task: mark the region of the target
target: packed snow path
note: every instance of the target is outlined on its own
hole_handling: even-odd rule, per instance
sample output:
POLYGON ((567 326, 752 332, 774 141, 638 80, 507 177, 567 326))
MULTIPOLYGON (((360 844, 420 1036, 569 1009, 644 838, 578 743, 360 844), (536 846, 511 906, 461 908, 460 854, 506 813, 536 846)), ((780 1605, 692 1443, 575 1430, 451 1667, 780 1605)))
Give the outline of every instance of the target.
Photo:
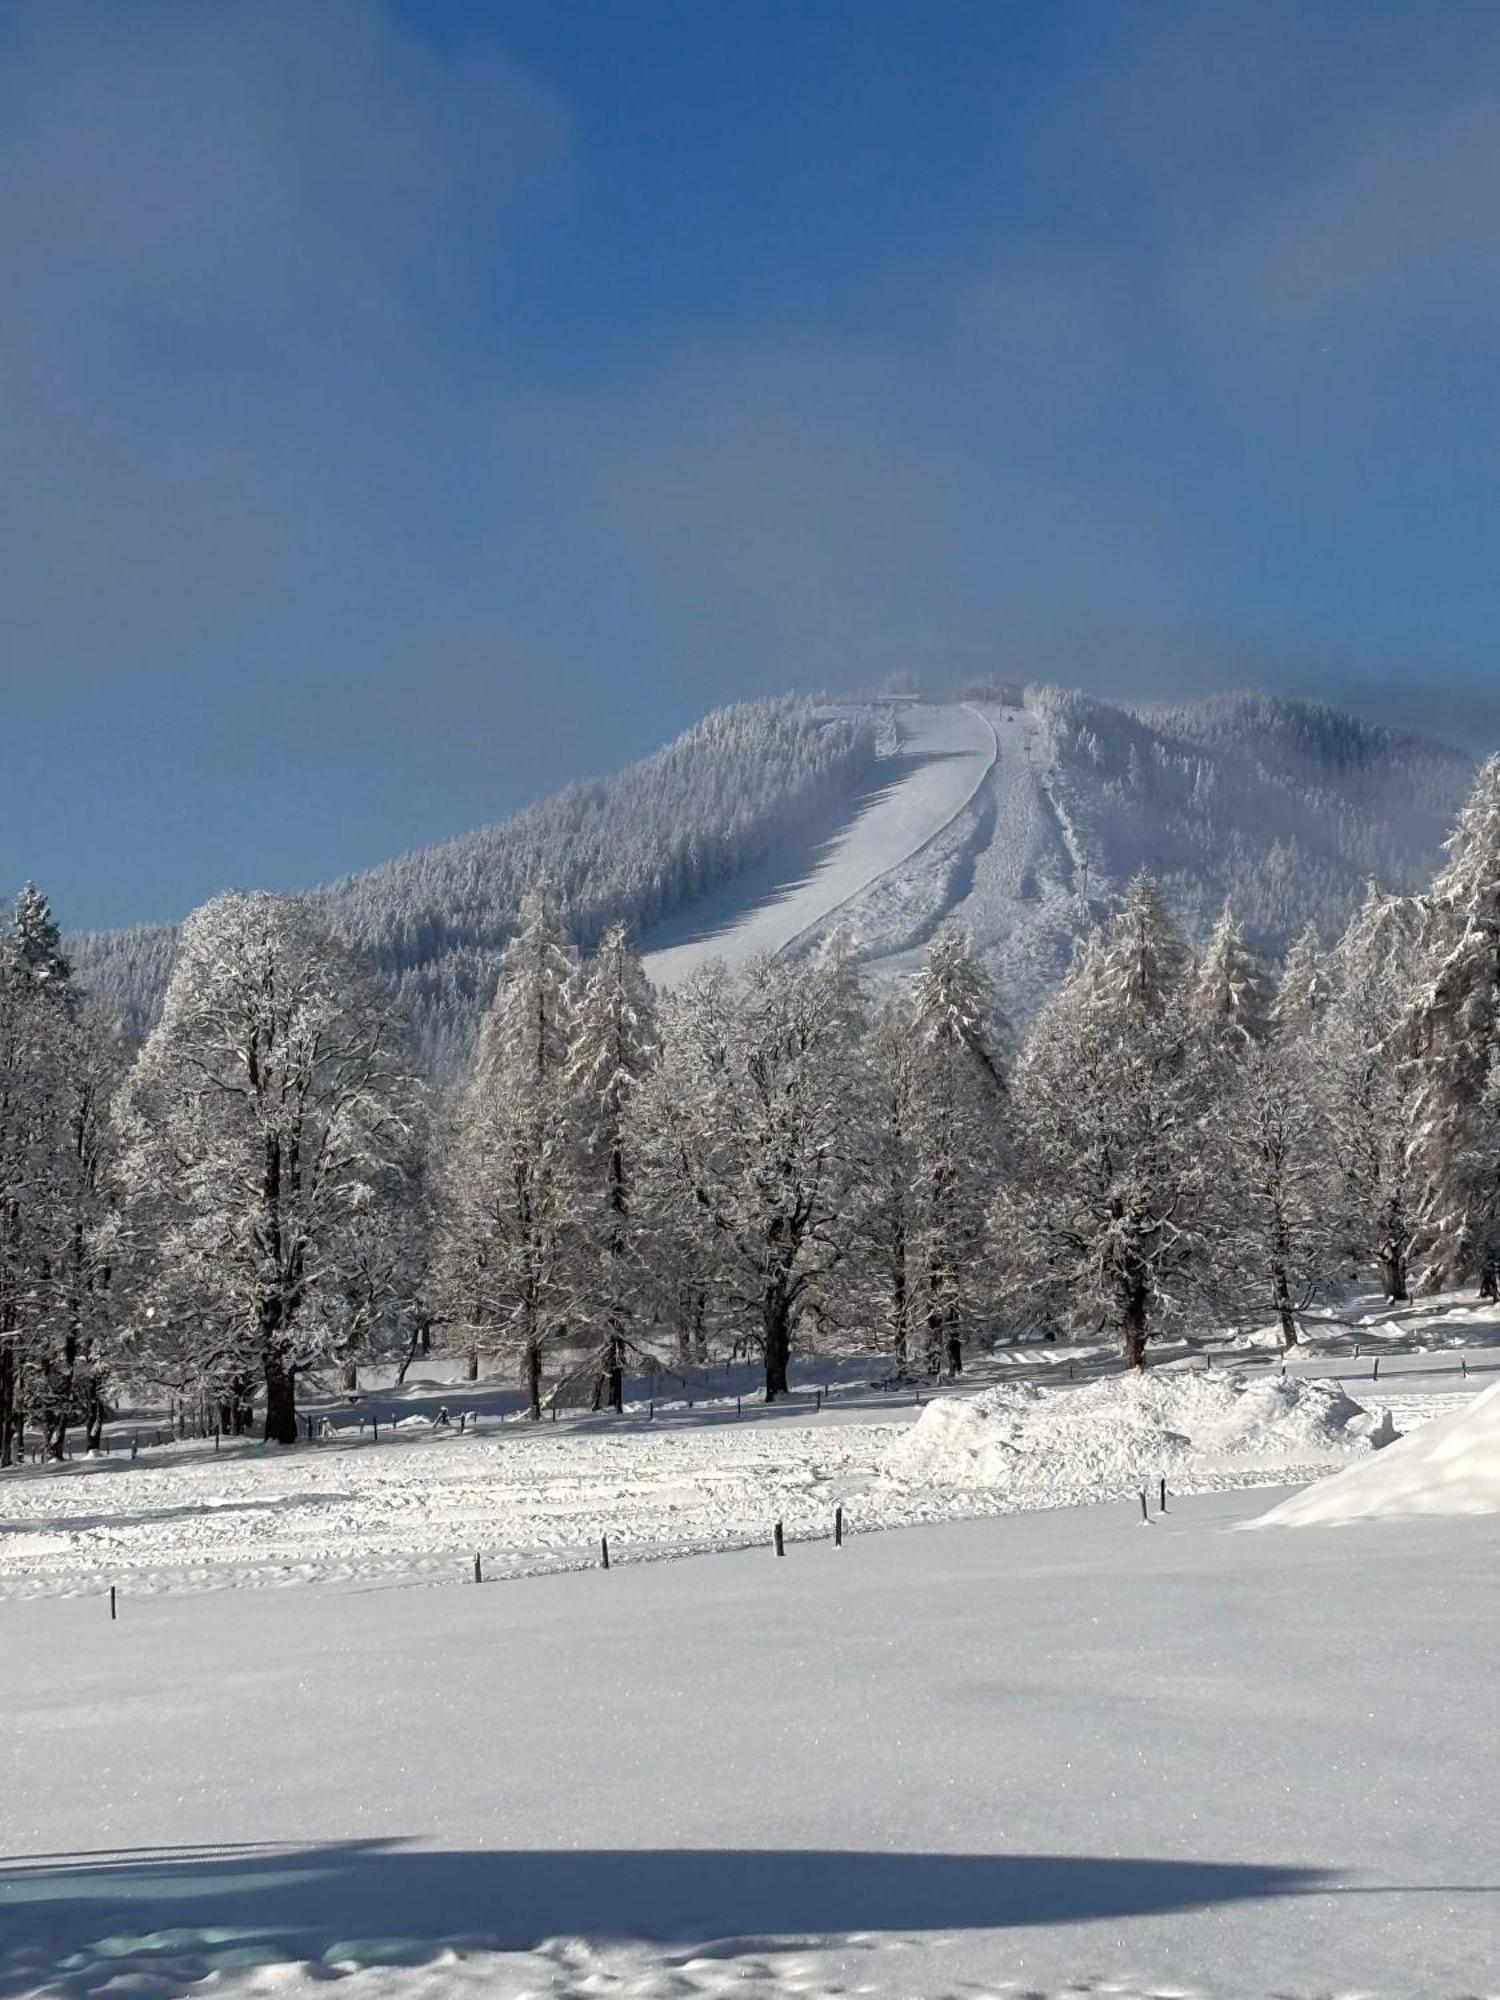
POLYGON ((1144 1528, 1122 1507, 1026 1515, 812 1547, 455 1590, 321 1589, 128 1601, 114 1625, 98 1599, 6 1607, 6 1709, 18 1749, 0 1877, 0 1996, 168 1998, 206 1977, 216 1999, 346 2000, 791 2000, 903 2000, 1125 2000, 1129 1997, 1443 2000, 1496 1993, 1493 1635, 1500 1520, 1421 1521, 1299 1536, 1228 1532, 1264 1502, 1232 1494, 1190 1501, 1144 1528))
POLYGON ((865 795, 846 824, 784 850, 661 926, 648 939, 647 971, 654 982, 670 988, 681 984, 699 965, 719 957, 734 968, 760 955, 774 955, 821 926, 891 871, 908 862, 954 823, 989 775, 997 756, 996 730, 979 710, 967 704, 910 704, 895 715, 900 747, 877 767, 875 790, 865 795))

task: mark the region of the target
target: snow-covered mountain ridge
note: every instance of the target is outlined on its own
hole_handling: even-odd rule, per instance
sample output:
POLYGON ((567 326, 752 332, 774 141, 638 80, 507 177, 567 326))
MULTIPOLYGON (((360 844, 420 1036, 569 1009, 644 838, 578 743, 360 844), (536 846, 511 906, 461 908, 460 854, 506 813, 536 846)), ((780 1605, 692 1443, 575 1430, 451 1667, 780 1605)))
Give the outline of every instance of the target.
MULTIPOLYGON (((526 878, 550 873, 586 945, 617 914, 637 925, 657 979, 675 985, 705 958, 812 949, 836 925, 851 931, 872 973, 900 974, 946 920, 969 926, 1013 1016, 1024 1019, 1062 974, 1078 935, 1139 868, 1155 873, 1189 934, 1201 936, 1227 898, 1260 948, 1275 956, 1309 920, 1331 937, 1372 877, 1401 892, 1426 883, 1473 774, 1461 752, 1315 702, 1242 693, 1177 706, 1117 704, 1053 687, 951 701, 762 702, 716 713, 660 752, 608 780, 576 786, 505 821, 314 891, 341 931, 369 954, 409 1007, 435 1068, 462 1060, 526 878)), ((74 939, 80 977, 137 1028, 154 1012, 176 942, 171 927, 146 926, 74 939)))

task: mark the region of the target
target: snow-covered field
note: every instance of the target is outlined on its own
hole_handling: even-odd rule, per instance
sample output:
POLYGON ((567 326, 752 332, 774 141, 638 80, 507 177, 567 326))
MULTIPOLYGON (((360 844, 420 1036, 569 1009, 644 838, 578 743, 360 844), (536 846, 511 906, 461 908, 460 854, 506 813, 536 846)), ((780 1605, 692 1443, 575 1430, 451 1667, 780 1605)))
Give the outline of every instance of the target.
POLYGON ((446 1431, 415 1414, 373 1436, 345 1412, 335 1437, 297 1450, 196 1442, 12 1474, 0 1483, 0 1598, 120 1588, 126 1595, 341 1579, 466 1579, 476 1554, 494 1578, 595 1564, 607 1534, 615 1563, 766 1544, 778 1519, 791 1539, 827 1538, 840 1505, 852 1535, 969 1515, 1132 1498, 1165 1475, 1178 1493, 1306 1478, 1369 1451, 1368 1433, 1383 1410, 1404 1430, 1445 1408, 1463 1384, 1454 1366, 1393 1377, 1366 1406, 1367 1385, 1354 1381, 1333 1422, 1322 1422, 1329 1394, 1295 1379, 1248 1381, 1242 1391, 1200 1364, 1162 1370, 1127 1391, 1110 1379, 1041 1389, 1027 1383, 926 1401, 857 1392, 822 1409, 748 1406, 737 1420, 733 1401, 540 1425, 493 1419, 457 1434, 458 1396, 446 1431))
POLYGON ((0 1574, 11 1779, 0 1885, 0 1996, 300 1996, 333 1983, 352 2000, 830 1996, 1156 2000, 1471 2000, 1500 1993, 1492 1823, 1499 1774, 1492 1665, 1500 1516, 1354 1521, 1336 1533, 1234 1534, 1267 1513, 1264 1487, 1320 1476, 1328 1493, 1381 1472, 1409 1501, 1414 1464, 1475 1464, 1495 1396, 1495 1317, 1447 1302, 1419 1313, 1355 1312, 1294 1364, 1180 1350, 1126 1383, 1087 1348, 997 1352, 973 1385, 922 1402, 861 1387, 870 1358, 818 1364, 837 1394, 767 1410, 725 1396, 528 1427, 483 1388, 479 1431, 433 1428, 434 1410, 468 1411, 454 1382, 370 1388, 359 1415, 329 1401, 342 1435, 294 1450, 182 1443, 65 1464, 0 1479, 0 1574))
POLYGON ((330 1588, 129 1599, 115 1625, 97 1599, 6 1606, 6 1713, 13 1731, 0 1902, 0 1993, 171 1995, 208 1976, 214 1995, 485 1996, 978 1996, 1355 1996, 1445 2000, 1497 1991, 1493 1641, 1500 1520, 1354 1526, 1335 1534, 1231 1534, 1264 1496, 1228 1493, 1183 1502, 1147 1529, 1113 1506, 1027 1514, 826 1544, 465 1589, 330 1588))

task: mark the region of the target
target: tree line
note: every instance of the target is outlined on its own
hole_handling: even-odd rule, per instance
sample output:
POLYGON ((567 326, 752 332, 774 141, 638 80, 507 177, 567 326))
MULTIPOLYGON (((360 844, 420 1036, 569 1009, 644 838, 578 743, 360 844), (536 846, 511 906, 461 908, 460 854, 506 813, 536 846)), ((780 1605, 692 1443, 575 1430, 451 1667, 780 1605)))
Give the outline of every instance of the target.
POLYGON ((144 1384, 232 1430, 295 1442, 299 1375, 436 1349, 466 1358, 470 1374, 513 1369, 534 1417, 553 1399, 621 1409, 628 1373, 754 1352, 774 1400, 798 1351, 852 1343, 883 1348, 895 1375, 956 1373, 976 1336, 1107 1337, 1138 1367, 1153 1336, 1199 1324, 1274 1324, 1295 1344, 1309 1312, 1373 1277, 1391 1299, 1471 1284, 1492 1301, 1500 1290, 1500 757, 1485 764, 1427 895, 1370 894, 1330 950, 1308 929, 1273 974, 1226 909, 1204 949, 1191 953, 1145 874, 1080 947, 1062 987, 1019 1042, 1006 1028, 966 935, 939 933, 909 985, 868 992, 847 938, 737 975, 712 963, 676 994, 656 994, 621 922, 583 959, 546 883, 526 892, 468 1073, 449 1090, 423 1082, 399 1008, 314 903, 266 895, 218 896, 184 924, 160 1019, 138 1051, 79 996, 46 898, 23 888, 0 949, 0 1458, 13 1463, 30 1429, 58 1457, 75 1425, 93 1445, 114 1401, 144 1384))

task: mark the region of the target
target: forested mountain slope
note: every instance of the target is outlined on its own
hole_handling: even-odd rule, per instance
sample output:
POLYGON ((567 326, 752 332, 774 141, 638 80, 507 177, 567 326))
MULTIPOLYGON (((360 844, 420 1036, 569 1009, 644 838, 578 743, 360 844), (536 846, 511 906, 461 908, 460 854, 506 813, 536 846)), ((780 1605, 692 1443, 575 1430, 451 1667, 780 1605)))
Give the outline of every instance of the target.
POLYGON ((955 918, 969 928, 1012 1016, 1023 1021, 1063 974, 1077 938, 1140 869, 1153 873, 1189 937, 1202 938, 1227 899, 1255 945, 1274 958, 1309 921, 1331 941, 1373 877, 1395 891, 1424 888, 1474 773, 1471 761, 1443 745, 1371 724, 1321 703, 1235 693, 1180 707, 1128 707, 1045 686, 1016 699, 975 703, 994 723, 999 749, 993 768, 963 814, 912 863, 837 914, 855 933, 867 965, 893 973, 906 969, 940 923, 955 918))
MULTIPOLYGON (((606 779, 577 783, 497 824, 332 883, 314 892, 345 939, 368 956, 404 1004, 433 1068, 448 1071, 468 1053, 477 1013, 490 999, 500 950, 512 932, 521 894, 539 876, 549 877, 580 945, 589 950, 610 921, 624 918, 638 930, 735 878, 821 818, 850 811, 875 773, 877 735, 867 714, 786 698, 719 709, 655 754, 606 779)), ((177 934, 170 926, 135 926, 112 932, 79 934, 70 942, 79 981, 139 1034, 154 1016, 170 969, 177 934)))
MULTIPOLYGON (((627 918, 652 954, 652 973, 675 984, 706 957, 811 948, 837 924, 850 929, 875 973, 902 973, 944 921, 968 925, 1012 1015, 1022 1020, 1062 974, 1080 932, 1139 868, 1154 872, 1188 933, 1201 937, 1227 897, 1259 948, 1277 955, 1308 920, 1332 937, 1372 876, 1397 891, 1425 885, 1473 772, 1461 753, 1312 702, 1236 694, 1178 707, 1121 706, 1052 687, 946 704, 765 702, 718 711, 658 753, 606 780, 578 784, 498 824, 316 890, 343 935, 368 954, 408 1008, 433 1069, 449 1073, 465 1056, 526 882, 549 874, 585 950, 613 917, 627 918)), ((137 927, 73 939, 80 979, 136 1030, 151 1018, 170 964, 176 934, 168 927, 137 927)))

